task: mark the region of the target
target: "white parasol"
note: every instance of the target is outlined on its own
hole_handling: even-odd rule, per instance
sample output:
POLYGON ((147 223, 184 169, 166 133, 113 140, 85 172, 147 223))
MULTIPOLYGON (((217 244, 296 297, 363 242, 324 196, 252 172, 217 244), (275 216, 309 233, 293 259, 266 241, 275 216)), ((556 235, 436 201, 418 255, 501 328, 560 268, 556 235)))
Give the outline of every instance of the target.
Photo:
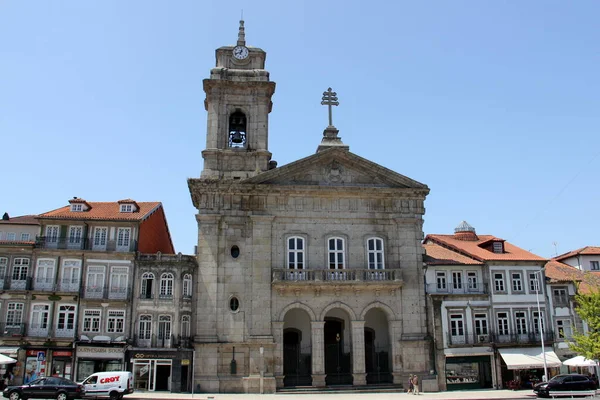
POLYGON ((596 366, 599 364, 598 363, 592 360, 587 359, 583 356, 577 356, 570 359, 564 361, 563 364, 568 366, 583 367, 596 366))

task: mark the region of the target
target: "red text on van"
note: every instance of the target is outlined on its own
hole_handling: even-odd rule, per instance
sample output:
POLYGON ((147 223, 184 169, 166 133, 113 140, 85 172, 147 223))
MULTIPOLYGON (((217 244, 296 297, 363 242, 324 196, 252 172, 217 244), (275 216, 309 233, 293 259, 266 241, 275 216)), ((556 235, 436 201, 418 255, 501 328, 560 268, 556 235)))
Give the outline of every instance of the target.
POLYGON ((100 379, 100 383, 102 384, 107 383, 118 382, 120 378, 120 376, 115 376, 113 377, 109 377, 100 379))

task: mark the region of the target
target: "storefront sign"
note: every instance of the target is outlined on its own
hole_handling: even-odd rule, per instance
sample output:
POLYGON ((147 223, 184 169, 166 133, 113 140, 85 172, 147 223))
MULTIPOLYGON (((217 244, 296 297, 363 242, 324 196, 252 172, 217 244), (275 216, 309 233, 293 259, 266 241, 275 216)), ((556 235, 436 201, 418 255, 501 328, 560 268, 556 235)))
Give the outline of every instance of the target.
POLYGON ((123 358, 124 354, 123 348, 113 347, 100 347, 82 346, 77 348, 77 358, 108 358, 112 359, 119 358, 123 358))
POLYGON ((24 383, 28 383, 40 377, 45 376, 46 372, 46 350, 26 350, 27 359, 26 357, 24 383))
POLYGON ((52 353, 54 357, 72 357, 72 351, 58 351, 56 350, 52 353))
POLYGON ((134 359, 177 359, 178 357, 177 353, 163 352, 165 353, 134 353, 133 356, 134 359))

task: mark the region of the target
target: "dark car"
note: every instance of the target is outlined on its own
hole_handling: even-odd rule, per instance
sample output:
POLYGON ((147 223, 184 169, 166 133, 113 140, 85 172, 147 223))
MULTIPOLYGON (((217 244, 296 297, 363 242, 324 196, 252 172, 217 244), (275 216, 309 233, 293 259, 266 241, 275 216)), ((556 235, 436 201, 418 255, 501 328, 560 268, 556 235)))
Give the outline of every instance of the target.
POLYGON ((570 374, 566 375, 558 375, 546 382, 536 384, 533 389, 539 397, 550 397, 549 393, 555 391, 567 391, 571 392, 595 390, 596 388, 596 383, 585 375, 575 374, 570 374))
POLYGON ((29 383, 19 386, 9 386, 3 390, 3 396, 12 400, 35 398, 64 400, 79 399, 83 396, 85 391, 83 386, 75 382, 63 378, 55 377, 43 377, 35 380, 29 383))

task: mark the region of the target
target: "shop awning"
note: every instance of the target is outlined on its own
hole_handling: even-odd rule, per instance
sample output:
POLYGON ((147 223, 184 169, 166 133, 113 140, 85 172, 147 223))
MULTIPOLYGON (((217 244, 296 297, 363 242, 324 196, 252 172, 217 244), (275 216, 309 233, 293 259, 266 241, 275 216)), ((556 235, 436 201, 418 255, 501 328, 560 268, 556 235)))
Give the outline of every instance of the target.
POLYGON ((17 357, 19 347, 8 347, 0 346, 0 354, 2 354, 13 358, 17 357))
POLYGON ((556 354, 549 347, 545 348, 545 352, 543 352, 541 347, 535 347, 531 348, 512 348, 500 349, 498 350, 506 364, 508 369, 513 370, 544 368, 544 353, 545 354, 547 368, 556 367, 560 367, 562 364, 556 354))

